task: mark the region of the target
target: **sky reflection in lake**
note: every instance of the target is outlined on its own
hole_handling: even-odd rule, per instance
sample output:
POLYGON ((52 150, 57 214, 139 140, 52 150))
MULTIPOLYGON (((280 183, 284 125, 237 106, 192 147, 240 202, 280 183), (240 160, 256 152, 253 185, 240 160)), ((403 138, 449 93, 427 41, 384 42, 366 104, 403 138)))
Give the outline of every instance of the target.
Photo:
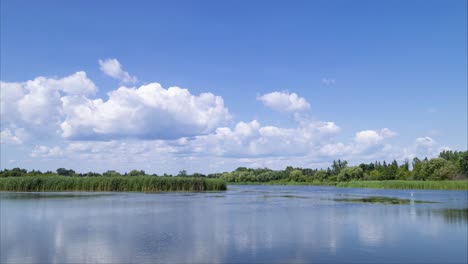
POLYGON ((2 263, 124 263, 184 262, 201 263, 239 262, 298 263, 366 262, 371 263, 382 262, 467 263, 467 193, 462 191, 416 191, 398 190, 342 189, 327 187, 297 186, 231 186, 227 192, 217 193, 175 193, 153 194, 136 193, 94 194, 35 194, 31 195, 6 193, 1 194, 1 237, 0 254, 2 263), (399 205, 335 202, 336 197, 382 196, 432 201, 439 203, 399 205))

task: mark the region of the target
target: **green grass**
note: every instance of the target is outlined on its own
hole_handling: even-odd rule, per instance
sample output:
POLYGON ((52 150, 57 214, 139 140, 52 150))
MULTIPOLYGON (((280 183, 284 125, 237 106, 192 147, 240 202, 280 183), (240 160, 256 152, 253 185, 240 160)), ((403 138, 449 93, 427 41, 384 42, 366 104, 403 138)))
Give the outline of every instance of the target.
POLYGON ((179 191, 195 192, 206 191, 217 191, 226 190, 226 183, 218 179, 190 178, 186 177, 159 177, 155 176, 117 177, 67 177, 63 176, 47 177, 32 177, 16 177, 0 178, 0 191, 35 192, 49 192, 72 191, 92 191, 106 192, 110 191, 125 192, 156 192, 179 191))
POLYGON ((228 182, 228 184, 233 185, 305 185, 324 186, 335 186, 337 182, 322 182, 320 181, 306 182, 286 181, 284 180, 275 180, 277 181, 261 182, 228 182))
POLYGON ((443 190, 468 190, 468 180, 457 181, 453 180, 454 181, 409 181, 395 180, 393 181, 360 181, 340 182, 335 185, 338 187, 361 188, 372 188, 395 189, 420 189, 443 190))
POLYGON ((354 188, 368 188, 391 189, 421 189, 444 190, 468 190, 468 180, 434 181, 389 180, 390 181, 361 181, 339 182, 323 182, 319 181, 307 182, 281 181, 259 182, 231 182, 228 184, 239 185, 307 185, 326 186, 330 186, 354 188))

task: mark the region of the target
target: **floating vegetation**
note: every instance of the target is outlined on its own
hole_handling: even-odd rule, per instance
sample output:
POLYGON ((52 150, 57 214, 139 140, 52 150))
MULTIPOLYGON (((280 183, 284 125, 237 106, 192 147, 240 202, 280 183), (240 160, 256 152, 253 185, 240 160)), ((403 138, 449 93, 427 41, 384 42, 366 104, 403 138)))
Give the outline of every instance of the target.
POLYGON ((371 203, 390 204, 400 204, 421 203, 436 203, 434 202, 428 201, 414 200, 395 198, 391 197, 371 196, 372 197, 351 198, 339 198, 333 199, 334 201, 339 202, 343 202, 364 203, 371 203))
POLYGON ((217 179, 213 179, 182 177, 135 176, 99 177, 67 177, 63 176, 49 177, 30 177, 12 177, 0 178, 0 191, 33 192, 55 192, 78 191, 105 192, 156 192, 179 191, 195 192, 206 191, 215 191, 226 190, 226 184, 223 180, 217 179))

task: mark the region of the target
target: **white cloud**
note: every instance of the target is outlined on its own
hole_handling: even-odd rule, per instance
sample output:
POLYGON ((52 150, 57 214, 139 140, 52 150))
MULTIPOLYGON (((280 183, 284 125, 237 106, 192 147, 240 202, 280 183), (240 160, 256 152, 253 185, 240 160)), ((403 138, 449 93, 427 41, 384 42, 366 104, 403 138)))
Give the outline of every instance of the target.
POLYGON ((203 93, 199 95, 192 95, 188 90, 177 87, 163 88, 157 83, 153 83, 136 88, 121 87, 108 93, 109 97, 107 101, 90 98, 96 93, 97 89, 93 82, 89 80, 84 72, 79 72, 64 78, 52 78, 38 77, 30 81, 13 83, 1 82, 1 109, 2 129, 6 128, 11 129, 3 132, 3 137, 12 139, 10 135, 14 129, 21 128, 33 134, 49 137, 56 135, 61 135, 67 139, 80 140, 107 140, 117 138, 171 139, 210 133, 219 126, 225 125, 231 117, 227 108, 225 108, 223 99, 210 93, 203 93))
POLYGON ((260 100, 266 106, 276 111, 283 112, 295 112, 302 111, 310 109, 310 105, 304 97, 299 97, 296 93, 282 92, 276 92, 278 91, 266 94, 257 97, 257 100, 260 100))
POLYGON ((138 168, 157 162, 162 166, 169 164, 175 168, 192 168, 193 171, 224 170, 226 165, 233 169, 241 164, 245 166, 266 166, 279 169, 287 165, 310 166, 311 162, 310 155, 314 153, 323 142, 327 142, 337 131, 337 126, 331 122, 304 122, 293 128, 288 128, 272 126, 262 126, 258 121, 254 120, 250 122, 239 122, 233 128, 222 127, 207 135, 180 138, 175 140, 139 140, 123 139, 107 141, 74 141, 68 142, 67 146, 60 148, 56 147, 36 146, 30 155, 35 158, 46 161, 52 158, 61 158, 85 164, 99 163, 114 164, 120 168, 124 167, 129 169, 138 168))
POLYGON ((1 104, 1 112, 2 126, 8 126, 13 125, 19 127, 29 127, 35 130, 40 130, 56 126, 60 120, 61 116, 61 103, 60 99, 62 95, 85 96, 94 95, 97 89, 93 82, 87 78, 86 73, 81 71, 67 77, 58 79, 54 78, 38 77, 33 80, 25 82, 1 82, 1 96, 0 100, 1 104))
POLYGON ((63 154, 63 150, 58 146, 49 147, 47 146, 38 145, 37 147, 36 145, 31 154, 31 157, 38 158, 36 157, 49 158, 54 158, 61 157, 63 154))
POLYGON ((204 136, 198 136, 188 144, 191 151, 199 153, 211 153, 212 155, 234 157, 254 157, 277 156, 285 156, 304 155, 310 152, 325 141, 332 135, 338 132, 340 128, 332 122, 317 122, 301 123, 297 128, 284 128, 273 126, 261 126, 258 121, 254 120, 248 123, 240 122, 232 129, 226 127, 217 129, 215 133, 204 136))
POLYGON ((323 156, 336 157, 347 154, 350 154, 354 152, 354 149, 352 145, 347 145, 341 142, 337 142, 339 143, 324 144, 319 150, 319 154, 323 156))
POLYGON ((223 127, 210 134, 191 138, 182 138, 175 140, 135 140, 123 139, 107 141, 70 141, 66 147, 56 147, 36 146, 31 154, 34 158, 45 161, 60 158, 74 163, 87 164, 88 168, 81 171, 94 170, 98 166, 103 170, 116 167, 122 171, 138 168, 153 168, 154 172, 162 173, 167 168, 171 168, 172 172, 177 172, 182 168, 205 173, 226 170, 231 170, 239 166, 267 167, 277 169, 290 165, 317 168, 326 168, 333 159, 344 159, 349 161, 351 165, 378 160, 385 160, 390 161, 395 159, 400 162, 407 158, 411 160, 414 156, 423 157, 432 157, 437 155, 436 150, 418 149, 417 144, 401 147, 388 144, 384 142, 373 146, 368 146, 352 141, 350 143, 334 142, 334 134, 329 130, 321 130, 327 122, 310 122, 308 127, 301 124, 294 128, 287 128, 272 126, 262 126, 258 121, 254 120, 250 122, 240 122, 232 128, 223 127))
POLYGON ((385 138, 388 138, 396 136, 397 134, 396 132, 391 130, 387 128, 384 128, 380 130, 380 134, 385 138))
POLYGON ((108 58, 110 59, 100 60, 98 61, 100 66, 100 70, 105 74, 124 83, 135 83, 137 82, 137 78, 135 76, 131 76, 128 72, 124 71, 123 72, 122 66, 118 60, 114 58, 108 58))
POLYGON ((6 128, 0 132, 0 144, 7 144, 16 145, 23 144, 25 140, 28 136, 24 129, 21 128, 13 130, 13 129, 6 128))
MULTIPOLYGON (((90 169, 106 160, 105 166, 132 168, 142 168, 148 166, 165 166, 179 169, 183 168, 215 168, 219 170, 226 166, 250 165, 280 168, 286 165, 311 166, 339 158, 357 162, 397 158, 432 156, 441 148, 431 137, 419 137, 411 146, 399 147, 388 144, 387 139, 397 134, 388 128, 359 131, 349 141, 335 142, 335 136, 342 130, 334 122, 312 121, 306 117, 310 104, 303 98, 294 93, 284 92, 274 92, 257 97, 266 106, 279 111, 292 113, 296 124, 291 127, 265 125, 256 120, 249 122, 240 121, 229 127, 231 116, 222 98, 211 93, 191 94, 188 90, 177 87, 163 88, 159 83, 152 83, 138 87, 121 87, 108 93, 108 98, 95 98, 97 88, 83 71, 63 78, 52 78, 40 77, 24 82, 1 82, 1 126, 0 143, 13 145, 4 148, 15 148, 24 154, 12 157, 26 163, 28 154, 35 160, 44 161, 60 159, 71 164, 83 162, 90 169)), ((133 77, 122 71, 117 60, 118 67, 109 72, 123 80, 133 77)), ((5 164, 11 157, 1 159, 5 164)), ((102 67, 108 62, 100 61, 102 67)))
POLYGON ((392 131, 387 128, 385 128, 378 131, 376 130, 367 130, 361 131, 356 133, 354 139, 356 143, 361 144, 368 146, 381 144, 384 140, 386 138, 392 137, 396 135, 396 132, 392 131))
POLYGON ((134 137, 148 139, 171 139, 208 133, 227 122, 231 117, 228 110, 224 106, 223 99, 210 93, 203 93, 197 96, 191 94, 188 90, 177 87, 163 88, 156 82, 136 88, 130 88, 122 87, 109 93, 109 98, 106 102, 101 99, 92 100, 85 97, 65 96, 61 98, 65 118, 61 124, 62 134, 65 138, 78 140, 83 139, 105 140, 116 138, 134 137))

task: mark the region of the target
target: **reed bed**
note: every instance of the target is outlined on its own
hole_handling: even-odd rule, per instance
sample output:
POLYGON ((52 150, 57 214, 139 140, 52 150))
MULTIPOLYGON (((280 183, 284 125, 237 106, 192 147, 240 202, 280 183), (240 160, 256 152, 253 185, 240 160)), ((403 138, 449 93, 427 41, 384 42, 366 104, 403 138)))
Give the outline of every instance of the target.
POLYGON ((94 192, 161 192, 175 191, 190 192, 215 191, 227 190, 225 181, 217 179, 191 178, 187 177, 159 177, 155 176, 95 177, 67 177, 63 176, 47 177, 16 177, 0 178, 0 191, 37 192, 83 191, 94 192))
POLYGON ((362 188, 373 188, 396 189, 421 189, 444 190, 468 190, 468 180, 434 181, 405 181, 394 180, 390 181, 360 181, 340 182, 336 184, 336 187, 362 188))
POLYGON ((237 185, 303 185, 326 186, 333 186, 345 188, 367 188, 390 189, 421 189, 444 190, 468 190, 468 180, 432 181, 397 180, 379 181, 361 181, 339 182, 315 181, 307 182, 283 181, 279 181, 261 182, 263 183, 255 182, 232 182, 228 184, 237 185))

